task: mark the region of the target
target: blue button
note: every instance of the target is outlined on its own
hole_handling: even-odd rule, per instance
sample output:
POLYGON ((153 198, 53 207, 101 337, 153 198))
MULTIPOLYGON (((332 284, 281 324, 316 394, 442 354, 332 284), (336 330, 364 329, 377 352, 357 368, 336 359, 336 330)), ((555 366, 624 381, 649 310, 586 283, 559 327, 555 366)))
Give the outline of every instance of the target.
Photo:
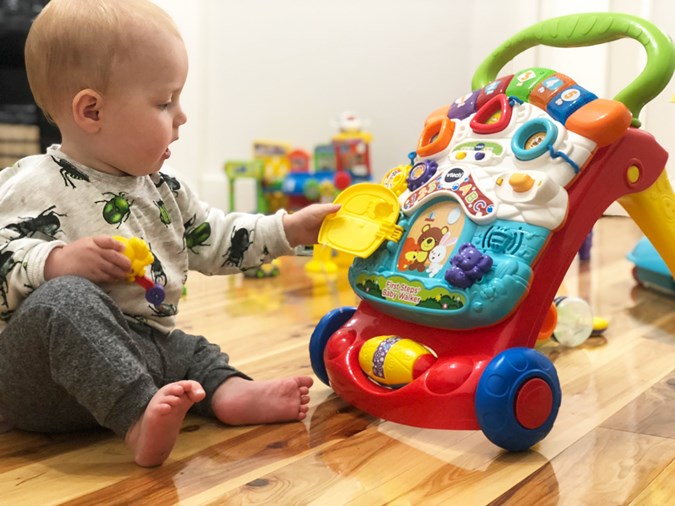
POLYGON ((584 105, 598 98, 596 95, 581 87, 575 84, 565 89, 560 93, 554 96, 549 102, 547 106, 547 112, 556 120, 564 124, 570 115, 584 105))

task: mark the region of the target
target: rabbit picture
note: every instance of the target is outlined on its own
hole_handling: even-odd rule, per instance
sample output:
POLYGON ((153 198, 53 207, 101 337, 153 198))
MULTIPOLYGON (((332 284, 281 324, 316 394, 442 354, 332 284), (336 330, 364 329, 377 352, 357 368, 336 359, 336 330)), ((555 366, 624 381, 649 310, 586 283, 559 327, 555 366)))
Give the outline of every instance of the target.
POLYGON ((443 266, 451 250, 451 248, 457 241, 457 237, 453 237, 452 232, 448 232, 443 236, 439 242, 429 253, 428 259, 430 263, 426 269, 426 271, 430 277, 436 276, 443 266))

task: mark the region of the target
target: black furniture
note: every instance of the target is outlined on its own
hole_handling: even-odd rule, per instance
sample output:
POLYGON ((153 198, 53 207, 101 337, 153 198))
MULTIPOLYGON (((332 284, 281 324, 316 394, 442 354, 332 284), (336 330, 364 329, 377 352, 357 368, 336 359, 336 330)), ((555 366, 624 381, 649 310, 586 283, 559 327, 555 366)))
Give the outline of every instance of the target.
MULTIPOLYGON (((31 22, 49 0, 0 0, 0 124, 11 125, 36 125, 39 130, 40 151, 44 151, 46 147, 56 142, 60 142, 60 135, 58 129, 53 125, 49 123, 33 101, 26 74, 24 56, 24 46, 31 22)), ((13 148, 21 144, 21 139, 11 138, 0 138, 0 142, 11 144, 13 148)), ((17 155, 27 154, 16 152, 17 155)))

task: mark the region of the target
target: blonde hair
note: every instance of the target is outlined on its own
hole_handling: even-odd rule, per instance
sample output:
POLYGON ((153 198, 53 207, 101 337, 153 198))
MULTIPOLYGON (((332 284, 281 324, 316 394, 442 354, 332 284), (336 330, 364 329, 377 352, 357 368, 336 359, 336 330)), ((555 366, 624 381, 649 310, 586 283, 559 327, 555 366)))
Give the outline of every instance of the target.
POLYGON ((143 32, 153 28, 172 33, 180 37, 178 30, 170 16, 158 6, 147 0, 51 0, 35 20, 29 32, 25 48, 26 69, 32 93, 37 104, 51 121, 70 106, 70 101, 81 90, 90 88, 101 93, 106 91, 115 63, 130 58, 138 44, 143 44, 143 32))

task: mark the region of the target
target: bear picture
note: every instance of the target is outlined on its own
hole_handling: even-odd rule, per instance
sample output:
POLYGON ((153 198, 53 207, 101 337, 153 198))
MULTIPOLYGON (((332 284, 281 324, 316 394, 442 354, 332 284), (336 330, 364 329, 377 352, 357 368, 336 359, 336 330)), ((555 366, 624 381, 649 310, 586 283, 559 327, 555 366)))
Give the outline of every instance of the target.
POLYGON ((443 270, 444 266, 448 261, 464 225, 464 214, 459 204, 449 205, 445 202, 441 204, 432 205, 421 213, 412 225, 400 251, 397 266, 399 271, 406 272, 413 272, 433 277, 443 270))

